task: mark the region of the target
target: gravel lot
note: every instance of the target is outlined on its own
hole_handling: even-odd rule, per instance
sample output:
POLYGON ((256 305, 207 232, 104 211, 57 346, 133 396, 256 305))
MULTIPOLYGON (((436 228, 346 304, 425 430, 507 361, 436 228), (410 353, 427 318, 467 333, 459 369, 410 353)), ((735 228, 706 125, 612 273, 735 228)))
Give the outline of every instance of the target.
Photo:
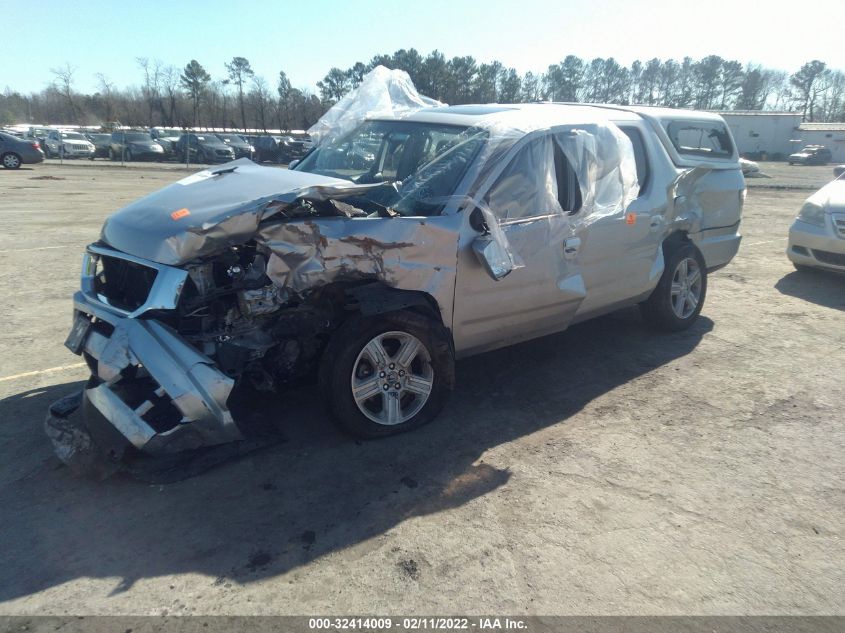
POLYGON ((845 277, 796 273, 784 256, 787 229, 805 196, 830 178, 831 169, 761 164, 773 178, 750 181, 740 254, 729 267, 712 275, 704 315, 690 332, 662 336, 644 329, 634 309, 574 327, 570 331, 458 363, 458 390, 438 421, 412 434, 375 442, 357 442, 336 431, 323 414, 315 388, 255 402, 255 414, 279 419, 288 441, 181 483, 155 487, 119 477, 98 484, 74 478, 54 457, 40 426, 49 403, 81 387, 87 372, 64 347, 82 249, 96 238, 104 217, 125 203, 185 175, 177 166, 80 164, 50 164, 0 174, 0 282, 3 294, 0 369, 0 614, 346 614, 359 613, 666 614, 845 614, 845 430, 842 425, 845 396, 845 277))

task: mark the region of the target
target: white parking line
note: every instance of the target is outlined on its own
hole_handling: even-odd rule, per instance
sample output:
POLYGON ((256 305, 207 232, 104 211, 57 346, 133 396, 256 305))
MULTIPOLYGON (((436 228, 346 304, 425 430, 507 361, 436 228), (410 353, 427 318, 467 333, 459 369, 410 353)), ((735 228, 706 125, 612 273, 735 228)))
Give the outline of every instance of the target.
POLYGON ((16 249, 0 250, 0 254, 11 253, 46 250, 78 247, 75 245, 63 245, 61 246, 52 246, 36 247, 20 249, 16 249))
POLYGON ((77 363, 75 364, 50 368, 41 370, 37 370, 0 378, 0 382, 4 382, 22 378, 57 372, 85 367, 87 363, 77 363))
POLYGON ((744 245, 746 247, 761 245, 785 240, 787 238, 780 238, 772 240, 771 240, 753 243, 744 245))

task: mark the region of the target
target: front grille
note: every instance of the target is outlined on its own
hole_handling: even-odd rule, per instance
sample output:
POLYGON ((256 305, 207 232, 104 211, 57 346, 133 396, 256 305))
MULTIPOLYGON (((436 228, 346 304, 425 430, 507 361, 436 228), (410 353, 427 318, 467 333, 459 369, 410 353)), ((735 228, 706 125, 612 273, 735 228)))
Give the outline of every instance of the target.
POLYGON ((826 264, 845 267, 845 254, 835 253, 822 250, 813 249, 812 252, 816 259, 821 262, 826 264))
POLYGON ((158 273, 156 269, 116 257, 106 256, 100 256, 97 273, 94 279, 94 288, 97 294, 105 297, 109 305, 127 311, 133 311, 145 304, 158 273))
POLYGON ((72 145, 71 146, 72 150, 77 151, 87 151, 87 146, 78 144, 74 144, 72 145))
POLYGON ((838 237, 845 239, 845 214, 832 214, 833 225, 836 233, 838 237))
POLYGON ((230 156, 231 154, 230 150, 225 150, 220 149, 216 150, 217 155, 224 156, 230 156))

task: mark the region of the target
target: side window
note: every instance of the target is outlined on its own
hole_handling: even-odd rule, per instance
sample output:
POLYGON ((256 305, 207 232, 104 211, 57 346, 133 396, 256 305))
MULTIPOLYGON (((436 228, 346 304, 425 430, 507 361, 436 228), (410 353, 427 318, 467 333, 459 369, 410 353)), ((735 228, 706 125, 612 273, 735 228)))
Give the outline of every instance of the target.
POLYGON ((733 145, 725 124, 717 121, 673 121, 668 124, 667 131, 671 141, 679 154, 711 158, 730 158, 733 154, 733 145))
POLYGON ((500 221, 514 220, 545 215, 558 212, 557 202, 550 194, 555 182, 555 162, 552 138, 546 136, 529 142, 519 150, 487 193, 484 199, 493 213, 500 221))
POLYGON ((632 143, 636 165, 637 177, 639 185, 640 196, 646 191, 649 183, 650 175, 650 167, 643 137, 639 129, 632 127, 619 126, 622 132, 626 134, 632 143))
POLYGON ((555 176, 557 184, 558 194, 558 202, 563 210, 571 215, 575 214, 582 208, 582 196, 577 176, 574 169, 568 160, 559 144, 555 142, 554 147, 554 156, 555 176))

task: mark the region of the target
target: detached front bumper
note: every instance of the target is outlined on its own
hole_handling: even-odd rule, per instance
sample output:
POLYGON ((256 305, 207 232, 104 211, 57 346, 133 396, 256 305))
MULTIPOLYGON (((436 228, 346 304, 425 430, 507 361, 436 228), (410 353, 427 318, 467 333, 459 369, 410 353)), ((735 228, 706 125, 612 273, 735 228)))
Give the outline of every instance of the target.
MULTIPOLYGON (((83 355, 91 366, 93 378, 83 393, 85 422, 93 437, 108 437, 110 432, 102 426, 110 425, 132 446, 151 455, 167 454, 243 439, 226 404, 235 381, 219 371, 212 360, 198 351, 169 327, 153 319, 135 318, 118 314, 81 292, 74 294, 74 325, 66 344, 75 353, 83 355)), ((110 441, 109 449, 120 442, 110 441)))

